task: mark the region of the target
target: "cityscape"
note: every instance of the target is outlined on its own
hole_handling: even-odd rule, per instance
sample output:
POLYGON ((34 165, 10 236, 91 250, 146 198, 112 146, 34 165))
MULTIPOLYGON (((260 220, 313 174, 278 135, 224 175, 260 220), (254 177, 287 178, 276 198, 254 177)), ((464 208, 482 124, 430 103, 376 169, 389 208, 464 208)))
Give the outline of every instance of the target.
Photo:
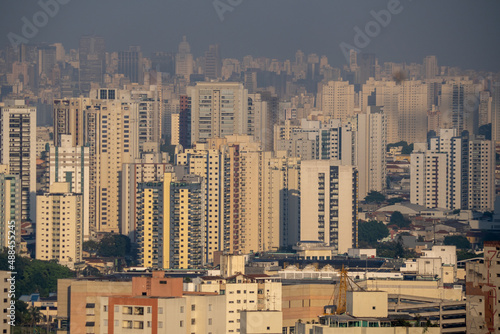
POLYGON ((430 2, 387 0, 348 2, 337 0, 312 2, 227 0, 123 1, 22 0, 0 4, 0 287, 1 333, 111 334, 116 333, 240 334, 500 333, 500 94, 499 3, 465 0, 430 2))

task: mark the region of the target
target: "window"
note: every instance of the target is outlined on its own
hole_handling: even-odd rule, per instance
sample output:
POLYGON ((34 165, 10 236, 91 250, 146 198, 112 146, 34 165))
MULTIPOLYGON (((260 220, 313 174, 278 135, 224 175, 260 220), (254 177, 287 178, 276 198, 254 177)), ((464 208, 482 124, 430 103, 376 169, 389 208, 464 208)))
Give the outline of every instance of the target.
POLYGON ((184 313, 184 306, 181 306, 180 309, 180 313, 184 313))
POLYGON ((180 327, 183 327, 183 321, 181 319, 180 323, 180 327))
POLYGON ((158 323, 158 328, 163 328, 163 323, 164 322, 160 321, 158 323))
POLYGON ((208 325, 212 325, 212 318, 209 318, 208 321, 208 325))
MULTIPOLYGON (((158 310, 158 314, 163 314, 163 307, 159 307, 158 310)), ((147 309, 149 310, 149 308, 147 309)), ((151 312, 147 312, 149 313, 151 312)))
POLYGON ((195 319, 193 317, 191 320, 191 325, 195 325, 196 323, 195 319))
POLYGON ((193 303, 191 306, 191 311, 195 311, 195 306, 193 303))

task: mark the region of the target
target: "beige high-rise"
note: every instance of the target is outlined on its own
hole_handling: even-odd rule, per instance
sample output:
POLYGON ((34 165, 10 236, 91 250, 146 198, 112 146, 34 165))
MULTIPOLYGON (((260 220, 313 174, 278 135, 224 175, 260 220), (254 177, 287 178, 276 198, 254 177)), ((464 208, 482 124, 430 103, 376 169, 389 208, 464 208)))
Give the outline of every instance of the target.
POLYGON ((328 84, 324 85, 321 92, 321 99, 322 103, 321 105, 324 115, 328 115, 333 118, 337 118, 343 121, 347 120, 347 118, 353 116, 354 112, 354 85, 350 85, 348 81, 329 81, 328 84))
POLYGON ((40 260, 56 260, 59 264, 67 266, 73 269, 76 262, 81 262, 82 258, 83 230, 83 210, 82 195, 70 192, 70 183, 53 183, 50 188, 50 192, 37 196, 37 217, 38 215, 36 230, 36 258, 40 260))
POLYGON ((336 253, 342 254, 357 245, 358 197, 358 172, 354 166, 342 166, 339 161, 331 160, 311 160, 301 162, 301 193, 300 214, 301 218, 300 231, 300 241, 318 241, 334 247, 336 253))

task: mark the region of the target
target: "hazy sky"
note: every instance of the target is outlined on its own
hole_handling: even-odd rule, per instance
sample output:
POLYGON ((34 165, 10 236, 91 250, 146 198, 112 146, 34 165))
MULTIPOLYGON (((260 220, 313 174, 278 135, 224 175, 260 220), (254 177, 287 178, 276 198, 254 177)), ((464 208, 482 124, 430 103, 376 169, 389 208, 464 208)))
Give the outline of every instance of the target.
MULTIPOLYGON (((207 49, 209 44, 220 43, 223 57, 241 57, 248 54, 281 59, 293 59, 296 50, 328 56, 330 65, 341 66, 346 62, 339 46, 341 41, 354 46, 355 26, 363 30, 369 22, 374 20, 370 12, 386 9, 394 0, 216 0, 224 4, 233 3, 221 21, 213 5, 213 0, 59 0, 68 4, 60 5, 59 12, 48 20, 29 41, 36 42, 62 42, 67 50, 78 47, 78 40, 81 35, 94 33, 105 37, 107 51, 125 50, 130 45, 140 45, 146 57, 153 51, 175 51, 182 36, 186 34, 196 57, 207 49)), ((482 70, 500 71, 500 0, 400 0, 399 13, 391 15, 391 22, 373 33, 369 43, 362 51, 375 53, 381 62, 390 61, 422 62, 423 56, 431 54, 437 55, 439 64, 482 70)), ((9 45, 8 34, 14 33, 22 37, 23 16, 33 23, 33 16, 42 9, 36 0, 0 0, 0 46, 9 45)), ((56 0, 39 0, 45 2, 56 0)))

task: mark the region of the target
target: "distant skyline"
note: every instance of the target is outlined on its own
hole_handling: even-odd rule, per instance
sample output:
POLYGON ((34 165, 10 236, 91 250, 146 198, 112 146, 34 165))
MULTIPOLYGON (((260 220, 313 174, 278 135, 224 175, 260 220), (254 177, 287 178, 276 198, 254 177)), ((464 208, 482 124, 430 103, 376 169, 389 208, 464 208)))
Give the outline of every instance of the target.
MULTIPOLYGON (((500 45, 497 40, 500 30, 500 1, 451 0, 431 1, 391 0, 349 1, 345 0, 319 0, 312 2, 296 0, 230 0, 234 5, 228 5, 228 0, 217 0, 228 8, 221 21, 212 0, 144 0, 113 0, 99 1, 56 0, 62 2, 57 13, 48 19, 28 41, 32 42, 63 43, 67 51, 78 48, 78 41, 81 35, 95 34, 105 37, 107 51, 127 50, 129 45, 140 45, 146 58, 154 51, 175 52, 182 36, 186 35, 195 56, 201 56, 210 44, 220 43, 222 58, 241 58, 246 55, 283 59, 294 59, 295 52, 300 48, 305 54, 314 53, 327 56, 331 66, 343 66, 346 61, 339 45, 343 42, 354 46, 355 26, 364 29, 368 22, 375 21, 371 11, 379 12, 391 5, 398 5, 401 10, 397 15, 392 15, 390 23, 380 29, 362 51, 376 54, 380 61, 413 62, 421 63, 425 55, 437 55, 439 65, 458 66, 462 68, 496 72, 500 71, 500 45)), ((17 0, 4 0, 0 6, 0 43, 2 47, 10 44, 7 34, 12 33, 22 36, 23 16, 32 23, 34 15, 42 10, 39 1, 17 0)), ((55 0, 39 0, 43 3, 50 3, 55 0)))

